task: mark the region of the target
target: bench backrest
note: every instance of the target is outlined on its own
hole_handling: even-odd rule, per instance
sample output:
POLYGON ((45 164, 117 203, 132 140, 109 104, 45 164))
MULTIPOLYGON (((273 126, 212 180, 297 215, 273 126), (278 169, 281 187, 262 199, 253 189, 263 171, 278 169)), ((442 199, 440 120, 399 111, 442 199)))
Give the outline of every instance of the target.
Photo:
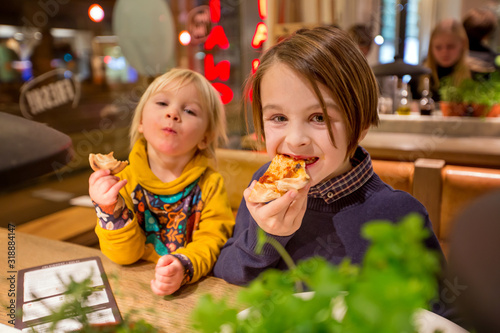
POLYGON ((439 238, 444 248, 447 248, 450 235, 453 227, 453 223, 455 219, 465 207, 481 196, 500 188, 500 170, 496 169, 456 166, 445 166, 442 170, 442 193, 441 200, 440 223, 439 238))

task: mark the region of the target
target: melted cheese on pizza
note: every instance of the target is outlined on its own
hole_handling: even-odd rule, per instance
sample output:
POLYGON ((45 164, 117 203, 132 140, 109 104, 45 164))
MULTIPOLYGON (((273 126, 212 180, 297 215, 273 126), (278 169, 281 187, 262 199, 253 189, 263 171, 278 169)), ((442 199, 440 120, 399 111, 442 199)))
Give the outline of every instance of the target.
MULTIPOLYGON (((261 178, 260 176, 259 182, 263 184, 271 184, 274 186, 275 181, 287 178, 304 178, 308 179, 309 177, 305 171, 305 160, 296 160, 292 158, 288 157, 284 155, 278 154, 273 159, 267 170, 261 178)), ((287 191, 281 191, 276 188, 276 192, 282 193, 287 191)))
POLYGON ((298 190, 304 187, 308 183, 310 178, 305 171, 305 160, 296 160, 287 156, 278 154, 274 157, 267 170, 255 185, 250 194, 248 199, 250 202, 263 203, 271 201, 278 198, 283 195, 288 191, 292 189, 298 190))

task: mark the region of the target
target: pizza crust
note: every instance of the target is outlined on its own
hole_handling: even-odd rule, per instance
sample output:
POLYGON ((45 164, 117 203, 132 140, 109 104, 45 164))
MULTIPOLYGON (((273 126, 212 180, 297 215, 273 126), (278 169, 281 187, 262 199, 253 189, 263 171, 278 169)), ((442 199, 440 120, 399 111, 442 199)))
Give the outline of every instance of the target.
POLYGON ((257 182, 251 192, 248 199, 250 202, 259 203, 264 202, 268 202, 276 199, 280 197, 282 195, 278 192, 276 192, 276 189, 267 187, 264 184, 257 182))
POLYGON ((250 194, 248 200, 255 203, 265 203, 277 199, 292 189, 299 190, 306 186, 310 178, 305 171, 305 160, 295 160, 286 156, 278 154, 275 157, 264 174, 255 185, 250 194))
POLYGON ((108 154, 89 154, 89 162, 91 167, 94 171, 103 170, 110 170, 113 175, 118 173, 124 169, 128 165, 128 161, 120 161, 116 160, 113 156, 113 151, 108 154))

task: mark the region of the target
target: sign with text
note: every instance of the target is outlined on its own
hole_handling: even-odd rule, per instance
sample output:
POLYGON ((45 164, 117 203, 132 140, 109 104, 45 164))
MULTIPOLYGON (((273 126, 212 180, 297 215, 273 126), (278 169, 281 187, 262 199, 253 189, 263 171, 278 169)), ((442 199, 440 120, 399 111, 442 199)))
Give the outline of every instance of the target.
POLYGON ((67 108, 69 106, 75 108, 78 104, 80 97, 81 90, 80 83, 72 72, 65 69, 57 69, 43 74, 25 83, 21 88, 20 101, 19 103, 22 115, 26 118, 31 119, 43 113, 63 107, 67 108))

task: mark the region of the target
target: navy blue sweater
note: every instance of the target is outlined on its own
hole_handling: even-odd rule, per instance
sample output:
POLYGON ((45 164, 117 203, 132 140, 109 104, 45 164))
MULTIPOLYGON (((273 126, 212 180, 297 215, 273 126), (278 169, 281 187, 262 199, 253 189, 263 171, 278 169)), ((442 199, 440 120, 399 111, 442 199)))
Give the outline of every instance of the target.
MULTIPOLYGON (((282 244, 295 262, 314 256, 322 256, 334 264, 340 263, 345 257, 349 257, 352 263, 361 263, 369 244, 367 240, 361 237, 361 228, 365 223, 373 220, 380 219, 396 222, 411 212, 420 213, 425 219, 425 227, 431 232, 431 236, 427 239, 426 244, 430 249, 437 250, 442 254, 439 243, 434 233, 426 210, 422 204, 409 194, 403 191, 393 189, 382 181, 377 175, 373 175, 362 187, 352 193, 328 205, 323 199, 308 197, 307 209, 300 228, 292 235, 283 237, 277 236, 272 236, 282 244)), ((239 207, 233 237, 229 239, 223 248, 214 268, 214 275, 234 284, 245 285, 255 278, 264 270, 268 268, 287 269, 286 265, 276 250, 267 243, 261 255, 255 254, 257 228, 258 226, 250 214, 243 199, 239 207)), ((267 163, 254 174, 253 179, 259 179, 268 167, 267 163)))
MULTIPOLYGON (((307 209, 300 228, 292 235, 284 237, 267 235, 274 238, 282 244, 295 262, 318 255, 324 257, 334 264, 338 264, 346 257, 350 258, 352 263, 361 263, 369 245, 368 241, 361 237, 361 228, 367 222, 380 219, 398 222, 409 213, 416 212, 425 218, 425 228, 429 230, 430 234, 425 243, 428 248, 439 252, 444 266, 445 260, 439 242, 433 231, 426 209, 419 201, 406 192, 394 189, 382 181, 374 172, 371 177, 358 189, 328 205, 323 199, 308 197, 307 209)), ((258 226, 250 214, 243 199, 239 207, 233 236, 227 242, 223 248, 214 268, 214 275, 231 283, 239 285, 246 285, 268 268, 288 269, 276 250, 267 243, 264 248, 260 255, 255 254, 258 226)), ((431 304, 432 311, 459 324, 464 325, 455 308, 454 300, 445 297, 451 290, 439 279, 439 299, 431 304)), ((267 169, 269 163, 259 169, 254 175, 252 180, 258 180, 267 169)))

